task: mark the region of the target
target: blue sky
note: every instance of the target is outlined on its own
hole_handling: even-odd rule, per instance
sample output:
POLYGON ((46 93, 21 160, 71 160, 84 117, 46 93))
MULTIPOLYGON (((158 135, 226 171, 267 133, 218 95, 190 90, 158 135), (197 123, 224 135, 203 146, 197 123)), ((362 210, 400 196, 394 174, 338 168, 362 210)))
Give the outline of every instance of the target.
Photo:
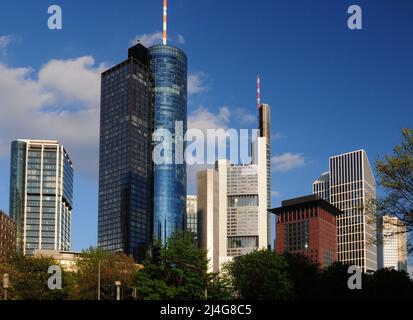
MULTIPOLYGON (((401 141, 401 127, 413 127, 413 42, 413 2, 406 0, 337 1, 211 0, 170 0, 168 15, 168 29, 171 41, 186 52, 189 59, 191 93, 189 97, 188 111, 191 121, 236 128, 253 128, 256 110, 255 77, 258 72, 262 79, 262 101, 271 104, 272 154, 279 165, 272 172, 272 206, 278 206, 281 200, 311 193, 311 182, 327 169, 329 156, 362 148, 366 150, 372 164, 379 156, 392 151, 392 147, 401 141), (350 31, 347 27, 347 8, 352 4, 360 5, 363 11, 363 30, 350 31)), ((51 31, 47 27, 49 1, 1 1, 0 8, 0 207, 8 212, 9 156, 10 140, 18 138, 40 138, 57 139, 63 142, 72 156, 75 167, 75 204, 73 214, 73 249, 77 250, 97 243, 97 149, 99 90, 99 73, 104 69, 125 59, 130 42, 136 38, 159 41, 162 20, 161 1, 137 0, 108 1, 88 0, 54 1, 63 8, 63 31, 51 31)), ((189 193, 195 193, 191 179, 189 193)))

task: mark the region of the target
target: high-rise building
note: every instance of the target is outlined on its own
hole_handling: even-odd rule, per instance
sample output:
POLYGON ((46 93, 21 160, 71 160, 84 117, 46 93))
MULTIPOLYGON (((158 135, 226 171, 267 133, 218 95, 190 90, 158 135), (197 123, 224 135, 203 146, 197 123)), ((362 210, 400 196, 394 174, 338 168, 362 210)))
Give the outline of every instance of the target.
MULTIPOLYGON (((259 76, 257 78, 257 96, 258 118, 258 123, 259 137, 262 137, 266 139, 266 157, 267 179, 267 209, 271 209, 271 134, 270 125, 271 121, 270 108, 269 104, 261 104, 261 80, 259 76)), ((271 248, 272 244, 272 217, 271 213, 268 213, 267 222, 267 237, 268 235, 267 244, 268 248, 271 248)))
POLYGON ((187 206, 186 226, 186 230, 195 234, 196 237, 198 230, 197 205, 197 196, 195 195, 187 195, 187 202, 186 206, 187 206))
POLYGON ((328 172, 324 172, 318 179, 314 181, 312 189, 313 189, 313 194, 317 195, 326 201, 330 202, 330 184, 329 186, 330 180, 330 173, 328 172))
POLYGON ((269 210, 278 216, 276 227, 276 250, 278 253, 289 252, 295 254, 301 254, 306 256, 323 269, 337 260, 337 239, 336 218, 342 214, 342 212, 326 201, 316 195, 307 196, 283 201, 281 207, 269 210))
POLYGON ((327 172, 313 184, 313 192, 321 196, 326 196, 327 192, 322 186, 318 192, 314 187, 323 185, 325 189, 329 189, 329 202, 340 210, 344 212, 337 220, 338 252, 338 260, 347 263, 357 265, 362 268, 365 273, 377 270, 377 246, 376 248, 377 232, 375 214, 374 201, 376 197, 376 186, 374 177, 368 160, 367 153, 363 150, 355 151, 331 157, 329 160, 329 182, 319 181, 327 178, 327 172))
POLYGON ((252 164, 235 165, 226 160, 218 160, 214 170, 210 169, 198 173, 197 181, 199 229, 199 242, 201 247, 208 251, 208 257, 210 261, 210 270, 217 272, 224 262, 233 257, 245 254, 257 249, 268 247, 268 233, 267 182, 267 142, 265 137, 258 137, 252 147, 252 164))
POLYGON ((0 257, 5 257, 10 255, 16 252, 16 225, 13 219, 12 219, 4 212, 0 209, 0 257))
MULTIPOLYGON (((149 48, 150 69, 154 79, 154 130, 160 132, 164 130, 170 133, 174 142, 181 138, 183 149, 179 149, 178 144, 174 144, 170 154, 172 163, 154 164, 154 211, 153 234, 155 238, 165 243, 170 236, 176 231, 183 230, 186 222, 186 201, 187 187, 186 164, 184 163, 183 150, 185 150, 185 144, 182 140, 187 128, 187 58, 184 52, 179 49, 169 45, 156 45, 149 48)), ((155 135, 154 147, 163 141, 163 137, 158 140, 155 135)))
POLYGON ((393 268, 396 270, 402 270, 407 272, 407 229, 405 225, 396 217, 384 216, 382 221, 383 221, 382 229, 383 237, 382 250, 383 248, 383 268, 393 268))
POLYGON ((163 7, 164 21, 163 45, 157 45, 147 48, 139 43, 129 49, 128 59, 106 71, 102 75, 100 134, 99 197, 99 219, 98 242, 100 247, 113 251, 121 250, 139 260, 144 257, 145 252, 153 237, 164 242, 176 231, 185 229, 186 221, 186 166, 183 160, 184 143, 176 145, 183 147, 172 147, 170 159, 164 164, 152 160, 152 152, 165 138, 154 133, 167 132, 174 141, 182 142, 187 126, 187 57, 181 50, 166 44, 166 20, 167 4, 166 0, 163 7))
POLYGON ((99 173, 98 246, 106 250, 113 251, 121 250, 126 254, 131 255, 138 260, 142 259, 151 240, 152 206, 152 160, 151 156, 153 111, 153 79, 149 69, 149 58, 148 49, 139 43, 129 49, 128 59, 102 73, 101 82, 100 142, 99 173))
POLYGON ((12 142, 11 149, 10 204, 10 214, 16 223, 18 252, 25 255, 33 255, 35 249, 58 250, 70 251, 71 247, 71 224, 73 201, 73 170, 72 163, 64 147, 56 141, 42 140, 17 140, 12 142))
POLYGON ((216 272, 219 270, 219 262, 220 256, 226 256, 226 252, 224 253, 226 246, 226 238, 220 235, 225 234, 226 223, 222 220, 227 216, 220 217, 219 198, 220 197, 219 188, 218 172, 213 169, 207 169, 197 173, 197 196, 198 218, 198 245, 202 248, 207 250, 207 258, 209 262, 209 270, 216 272))
MULTIPOLYGON (((259 110, 259 136, 265 138, 266 144, 266 165, 267 175, 266 173, 267 180, 266 184, 267 190, 267 209, 270 209, 271 205, 271 146, 270 141, 271 143, 270 128, 270 106, 267 104, 261 104, 259 110)), ((272 232, 272 217, 271 213, 268 213, 267 222, 267 237, 268 235, 267 244, 268 248, 271 248, 272 244, 272 236, 271 238, 272 232)))

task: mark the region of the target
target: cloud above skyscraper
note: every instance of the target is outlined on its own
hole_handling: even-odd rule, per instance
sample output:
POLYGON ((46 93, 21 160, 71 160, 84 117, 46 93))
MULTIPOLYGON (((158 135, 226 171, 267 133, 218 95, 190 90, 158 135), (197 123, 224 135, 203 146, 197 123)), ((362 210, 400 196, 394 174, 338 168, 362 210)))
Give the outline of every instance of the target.
POLYGON ((48 62, 37 72, 30 67, 15 68, 0 63, 0 95, 2 99, 1 103, 0 132, 0 156, 8 156, 10 147, 10 141, 20 138, 43 139, 55 139, 61 141, 71 154, 76 171, 80 174, 96 175, 97 171, 99 119, 99 108, 100 74, 105 68, 104 64, 96 65, 94 58, 90 56, 84 56, 73 59, 65 60, 52 60, 48 62))
POLYGON ((294 154, 289 152, 280 155, 276 155, 271 158, 272 167, 274 171, 285 172, 289 171, 296 168, 301 167, 305 165, 305 160, 302 154, 298 153, 294 154))
MULTIPOLYGON (((162 42, 162 32, 160 31, 154 31, 156 32, 148 33, 138 34, 131 40, 130 45, 135 45, 138 41, 140 42, 147 47, 163 43, 162 42)), ((177 34, 179 35, 169 38, 169 39, 172 43, 183 44, 185 43, 185 39, 183 35, 181 34, 177 34)))

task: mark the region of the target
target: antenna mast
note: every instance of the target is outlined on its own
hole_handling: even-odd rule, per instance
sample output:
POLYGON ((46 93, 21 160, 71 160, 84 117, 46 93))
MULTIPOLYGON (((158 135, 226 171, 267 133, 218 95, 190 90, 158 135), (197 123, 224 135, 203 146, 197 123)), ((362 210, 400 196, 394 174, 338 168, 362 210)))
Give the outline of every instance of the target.
POLYGON ((261 76, 257 75, 257 108, 259 109, 261 106, 261 85, 260 81, 261 83, 260 77, 261 76))
POLYGON ((163 45, 166 45, 167 43, 167 0, 163 0, 163 45))

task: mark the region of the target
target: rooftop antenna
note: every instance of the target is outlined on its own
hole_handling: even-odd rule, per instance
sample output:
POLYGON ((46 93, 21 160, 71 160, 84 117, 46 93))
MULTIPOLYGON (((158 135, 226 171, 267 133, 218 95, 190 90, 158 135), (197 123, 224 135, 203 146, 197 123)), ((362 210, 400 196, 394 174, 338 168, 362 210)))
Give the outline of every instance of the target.
POLYGON ((257 73, 257 108, 259 109, 261 106, 261 92, 260 90, 261 86, 261 82, 260 77, 257 73))
POLYGON ((167 43, 167 0, 163 0, 163 45, 166 45, 167 43))

